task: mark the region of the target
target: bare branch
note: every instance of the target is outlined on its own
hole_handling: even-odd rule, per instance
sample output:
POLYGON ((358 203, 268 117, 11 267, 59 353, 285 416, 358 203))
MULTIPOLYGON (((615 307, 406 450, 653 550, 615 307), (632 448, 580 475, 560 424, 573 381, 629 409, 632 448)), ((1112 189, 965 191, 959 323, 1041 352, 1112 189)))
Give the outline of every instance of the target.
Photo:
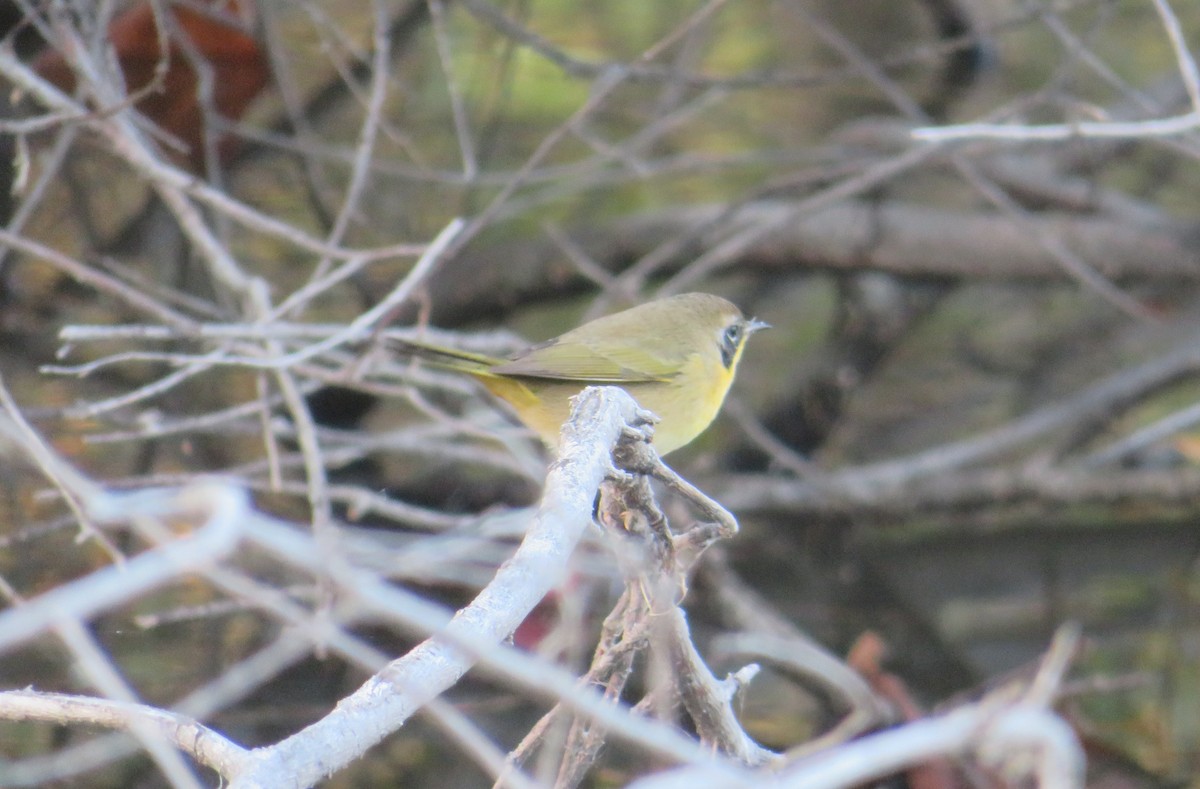
POLYGON ((125 730, 130 728, 134 720, 153 727, 161 737, 167 738, 177 748, 223 775, 236 774, 245 762, 248 752, 215 731, 186 716, 152 707, 65 694, 43 693, 30 690, 0 691, 0 717, 9 720, 35 720, 50 721, 60 724, 85 724, 125 730))
MULTIPOLYGON (((486 655, 489 665, 498 666, 499 654, 488 650, 510 634, 543 596, 556 585, 566 567, 566 559, 591 519, 592 501, 599 484, 611 469, 610 452, 628 424, 637 420, 633 399, 616 389, 588 390, 577 399, 572 417, 564 427, 558 459, 550 471, 539 511, 517 552, 473 602, 443 627, 437 627, 437 635, 374 676, 326 717, 273 747, 256 752, 249 768, 235 779, 232 786, 258 786, 287 775, 287 787, 310 784, 329 770, 353 758, 400 725, 426 701, 457 681, 475 662, 486 655)), ((568 694, 590 715, 597 715, 627 736, 638 736, 630 718, 614 717, 613 708, 572 691, 568 694)), ((518 669, 508 660, 505 673, 546 688, 549 676, 539 669, 518 669)), ((699 753, 655 734, 655 745, 689 761, 699 753)))

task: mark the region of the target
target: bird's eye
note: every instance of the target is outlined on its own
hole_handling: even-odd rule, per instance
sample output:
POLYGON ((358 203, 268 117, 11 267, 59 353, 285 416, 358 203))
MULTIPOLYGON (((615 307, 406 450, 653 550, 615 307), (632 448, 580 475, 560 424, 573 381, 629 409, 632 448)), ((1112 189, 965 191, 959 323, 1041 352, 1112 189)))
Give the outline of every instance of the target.
POLYGON ((721 356, 724 366, 728 369, 732 369, 732 364, 743 339, 743 327, 740 322, 732 324, 725 329, 721 336, 721 356))

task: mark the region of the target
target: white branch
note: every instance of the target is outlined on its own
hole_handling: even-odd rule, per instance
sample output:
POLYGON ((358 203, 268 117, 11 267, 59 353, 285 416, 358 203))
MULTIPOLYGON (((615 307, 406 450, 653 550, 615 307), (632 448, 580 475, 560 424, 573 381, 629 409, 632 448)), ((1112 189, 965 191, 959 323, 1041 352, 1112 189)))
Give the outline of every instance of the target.
POLYGON ((1143 121, 1112 122, 1094 121, 1058 124, 1032 125, 981 123, 952 125, 936 127, 919 127, 912 130, 911 136, 919 142, 940 143, 965 140, 994 139, 1018 142, 1045 141, 1058 141, 1084 137, 1118 139, 1133 139, 1182 135, 1200 129, 1200 112, 1190 112, 1183 115, 1143 121))
POLYGON ((911 133, 912 138, 920 142, 935 143, 968 140, 993 139, 1018 142, 1041 141, 1055 141, 1079 138, 1133 139, 1178 136, 1200 129, 1200 70, 1190 52, 1178 20, 1166 0, 1154 0, 1155 8, 1163 24, 1189 98, 1190 112, 1177 116, 1141 121, 1096 121, 1037 125, 980 123, 914 128, 911 133))
MULTIPOLYGON (((649 727, 593 694, 583 692, 551 667, 503 660, 506 651, 499 646, 542 598, 560 582, 570 555, 592 518, 593 501, 602 480, 613 470, 610 453, 627 426, 637 420, 639 409, 627 394, 616 388, 589 388, 576 399, 572 417, 562 429, 559 457, 550 469, 537 514, 518 550, 470 605, 460 610, 440 632, 375 675, 323 719, 274 746, 253 752, 249 769, 232 781, 231 788, 309 786, 352 760, 399 727, 423 705, 453 685, 480 659, 514 679, 565 695, 567 703, 601 719, 613 729, 646 737, 676 758, 691 762, 707 758, 700 747, 680 738, 664 736, 667 727, 649 727)), ((402 594, 386 587, 363 588, 360 580, 348 579, 349 585, 364 596, 365 605, 379 605, 402 594)), ((400 615, 413 618, 420 616, 421 606, 412 606, 400 615)), ((387 604, 384 608, 391 613, 398 607, 387 604)))
POLYGON ((129 731, 134 721, 143 726, 152 726, 157 733, 201 763, 223 774, 234 774, 246 759, 247 751, 211 729, 186 716, 145 705, 124 703, 110 700, 63 694, 37 692, 29 690, 0 691, 0 718, 8 720, 36 720, 67 724, 88 724, 129 731))
POLYGON ((803 759, 769 777, 759 772, 744 770, 736 780, 724 775, 718 778, 705 774, 704 768, 690 767, 659 774, 631 783, 628 789, 696 789, 773 786, 782 789, 839 789, 862 785, 941 756, 961 754, 974 749, 984 752, 988 759, 1006 770, 1017 769, 1037 777, 1040 789, 1075 789, 1083 785, 1084 759, 1082 749, 1070 726, 1050 710, 1031 704, 1016 704, 1004 709, 984 703, 962 707, 948 714, 920 720, 857 740, 803 759))
POLYGON ((111 523, 140 519, 185 519, 199 516, 204 519, 190 536, 171 541, 128 560, 123 566, 108 566, 28 600, 23 605, 0 612, 0 653, 46 632, 53 622, 67 618, 84 621, 101 612, 122 604, 164 584, 177 582, 181 574, 199 571, 231 553, 239 541, 239 535, 253 515, 245 492, 229 483, 208 480, 177 490, 151 490, 126 494, 107 493, 85 500, 86 511, 98 522, 111 523))

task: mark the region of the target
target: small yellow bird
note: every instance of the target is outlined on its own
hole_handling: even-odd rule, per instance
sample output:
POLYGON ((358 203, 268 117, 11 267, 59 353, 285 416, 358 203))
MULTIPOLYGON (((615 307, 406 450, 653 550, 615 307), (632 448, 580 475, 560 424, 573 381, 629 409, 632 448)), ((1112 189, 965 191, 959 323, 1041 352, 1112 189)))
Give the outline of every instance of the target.
POLYGON ((570 399, 589 385, 618 385, 628 392, 642 407, 660 417, 652 444, 664 455, 689 443, 714 420, 730 387, 747 338, 769 324, 747 318, 729 301, 710 294, 690 293, 657 300, 598 319, 504 359, 413 341, 397 341, 392 347, 442 368, 463 372, 477 378, 491 393, 510 404, 519 418, 553 449, 570 411, 570 399))

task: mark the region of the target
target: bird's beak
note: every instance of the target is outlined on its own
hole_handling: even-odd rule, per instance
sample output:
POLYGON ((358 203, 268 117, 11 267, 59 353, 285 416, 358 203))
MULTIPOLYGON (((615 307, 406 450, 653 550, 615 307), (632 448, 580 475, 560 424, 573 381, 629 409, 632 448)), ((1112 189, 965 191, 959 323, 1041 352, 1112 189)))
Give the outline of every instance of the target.
POLYGON ((756 318, 751 318, 746 325, 746 330, 748 334, 752 334, 758 331, 765 329, 772 328, 771 324, 767 323, 756 318))

